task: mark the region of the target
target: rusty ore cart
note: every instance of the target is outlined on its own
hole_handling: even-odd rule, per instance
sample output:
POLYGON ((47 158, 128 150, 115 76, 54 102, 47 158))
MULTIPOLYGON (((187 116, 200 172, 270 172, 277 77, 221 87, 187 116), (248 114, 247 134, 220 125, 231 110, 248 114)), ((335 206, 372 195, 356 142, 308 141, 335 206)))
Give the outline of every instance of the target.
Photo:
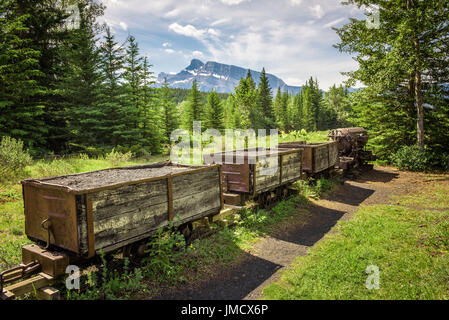
POLYGON ((123 247, 148 237, 159 228, 167 226, 171 221, 178 226, 203 217, 219 213, 222 208, 220 165, 195 167, 165 163, 156 164, 112 169, 44 179, 22 181, 23 187, 25 214, 25 232, 30 239, 44 242, 49 246, 54 246, 68 251, 77 255, 89 258, 95 255, 100 249, 107 252, 123 247))
POLYGON ((315 176, 320 174, 325 173, 334 168, 338 161, 338 145, 336 142, 316 143, 307 144, 303 141, 294 142, 284 143, 279 144, 279 148, 291 149, 292 148, 303 148, 304 150, 302 156, 302 167, 304 172, 309 176, 315 176))
POLYGON ((223 194, 225 204, 238 206, 251 199, 255 200, 262 206, 269 206, 275 199, 286 195, 288 191, 288 185, 302 178, 302 149, 281 149, 273 150, 267 149, 266 155, 258 154, 256 149, 244 149, 235 151, 216 153, 204 157, 204 163, 222 163, 222 176, 224 195, 223 194))
POLYGON ((35 289, 47 299, 56 291, 48 287, 59 276, 65 274, 67 265, 89 260, 101 250, 106 253, 121 249, 124 256, 137 257, 144 254, 146 242, 159 228, 171 225, 178 227, 184 234, 191 229, 191 223, 202 218, 219 214, 223 207, 221 175, 221 165, 199 166, 186 166, 167 162, 156 164, 119 168, 41 179, 30 179, 22 181, 25 213, 25 233, 34 244, 22 246, 22 265, 0 273, 0 299, 10 299, 35 289), (14 284, 18 279, 23 281, 14 284), (29 277, 37 273, 36 277, 29 277))

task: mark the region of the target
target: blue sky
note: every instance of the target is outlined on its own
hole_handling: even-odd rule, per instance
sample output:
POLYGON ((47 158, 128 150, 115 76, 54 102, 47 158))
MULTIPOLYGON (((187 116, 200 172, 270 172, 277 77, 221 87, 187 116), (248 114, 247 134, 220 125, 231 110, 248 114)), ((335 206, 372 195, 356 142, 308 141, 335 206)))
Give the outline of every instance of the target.
POLYGON ((280 77, 289 85, 302 85, 310 76, 317 77, 321 88, 326 89, 334 83, 341 83, 345 78, 339 72, 354 70, 357 65, 349 55, 340 52, 332 46, 340 40, 331 27, 339 27, 348 22, 348 17, 360 17, 364 11, 355 7, 341 5, 339 0, 176 0, 102 0, 107 8, 103 18, 121 42, 130 34, 135 36, 141 48, 141 53, 149 57, 156 76, 159 72, 178 72, 187 66, 192 58, 197 58, 203 61, 214 61, 259 70, 265 67, 266 71, 280 77))

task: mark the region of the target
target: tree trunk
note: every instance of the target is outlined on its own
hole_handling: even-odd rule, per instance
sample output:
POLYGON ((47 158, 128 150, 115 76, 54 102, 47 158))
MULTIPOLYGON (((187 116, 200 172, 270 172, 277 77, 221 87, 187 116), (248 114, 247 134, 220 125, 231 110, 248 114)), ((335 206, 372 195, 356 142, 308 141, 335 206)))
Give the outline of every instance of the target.
POLYGON ((422 90, 421 78, 421 74, 418 72, 416 72, 415 79, 416 79, 415 84, 415 98, 417 110, 417 139, 419 147, 424 148, 424 116, 422 90))
MULTIPOLYGON (((417 143, 420 148, 424 148, 424 113, 423 106, 422 83, 422 76, 420 71, 416 69, 415 74, 415 102, 417 110, 417 143)), ((417 53, 417 64, 419 67, 419 54, 420 48, 418 40, 415 40, 415 46, 417 53)))

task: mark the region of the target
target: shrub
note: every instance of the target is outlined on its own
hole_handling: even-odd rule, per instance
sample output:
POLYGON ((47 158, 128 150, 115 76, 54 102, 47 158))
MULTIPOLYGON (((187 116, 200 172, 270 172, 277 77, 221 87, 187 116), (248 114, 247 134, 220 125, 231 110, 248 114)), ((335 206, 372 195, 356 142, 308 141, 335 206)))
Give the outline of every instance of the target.
POLYGON ((413 146, 404 146, 399 149, 396 153, 391 156, 391 163, 401 170, 406 170, 420 172, 426 172, 436 170, 447 170, 448 162, 448 156, 444 154, 437 154, 421 148, 415 145, 413 146))
POLYGON ((111 162, 113 166, 117 166, 118 164, 123 162, 127 162, 131 159, 133 155, 132 152, 123 153, 118 151, 114 151, 116 150, 114 148, 111 152, 106 155, 105 160, 109 161, 111 162))
POLYGON ((186 244, 184 236, 178 232, 174 232, 174 227, 171 223, 167 232, 163 228, 159 228, 153 240, 148 243, 146 253, 149 255, 143 260, 145 267, 142 267, 148 276, 171 282, 175 282, 182 271, 183 267, 180 261, 186 250, 186 244))
POLYGON ((32 163, 32 159, 29 153, 23 149, 23 142, 7 136, 2 137, 0 144, 0 182, 7 183, 14 183, 24 175, 25 171, 25 167, 32 163))

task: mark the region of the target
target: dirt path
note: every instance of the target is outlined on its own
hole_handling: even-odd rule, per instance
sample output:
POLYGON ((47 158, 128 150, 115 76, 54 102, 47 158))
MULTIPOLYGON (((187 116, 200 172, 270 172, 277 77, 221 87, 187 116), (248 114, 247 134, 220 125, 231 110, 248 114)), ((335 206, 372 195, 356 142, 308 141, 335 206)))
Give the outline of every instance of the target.
POLYGON ((377 167, 372 171, 366 172, 354 180, 347 180, 331 194, 322 200, 314 201, 310 209, 310 219, 305 223, 300 221, 281 226, 276 233, 258 242, 250 253, 246 253, 244 259, 239 263, 225 270, 215 277, 201 283, 190 284, 176 289, 166 290, 155 299, 200 300, 227 300, 256 299, 260 298, 262 289, 272 282, 280 278, 280 271, 288 266, 299 256, 305 255, 310 247, 323 238, 325 234, 329 233, 339 220, 348 220, 360 206, 376 204, 384 204, 390 202, 391 195, 400 195, 407 194, 416 189, 423 180, 423 175, 405 172, 400 172, 393 168, 377 167))

